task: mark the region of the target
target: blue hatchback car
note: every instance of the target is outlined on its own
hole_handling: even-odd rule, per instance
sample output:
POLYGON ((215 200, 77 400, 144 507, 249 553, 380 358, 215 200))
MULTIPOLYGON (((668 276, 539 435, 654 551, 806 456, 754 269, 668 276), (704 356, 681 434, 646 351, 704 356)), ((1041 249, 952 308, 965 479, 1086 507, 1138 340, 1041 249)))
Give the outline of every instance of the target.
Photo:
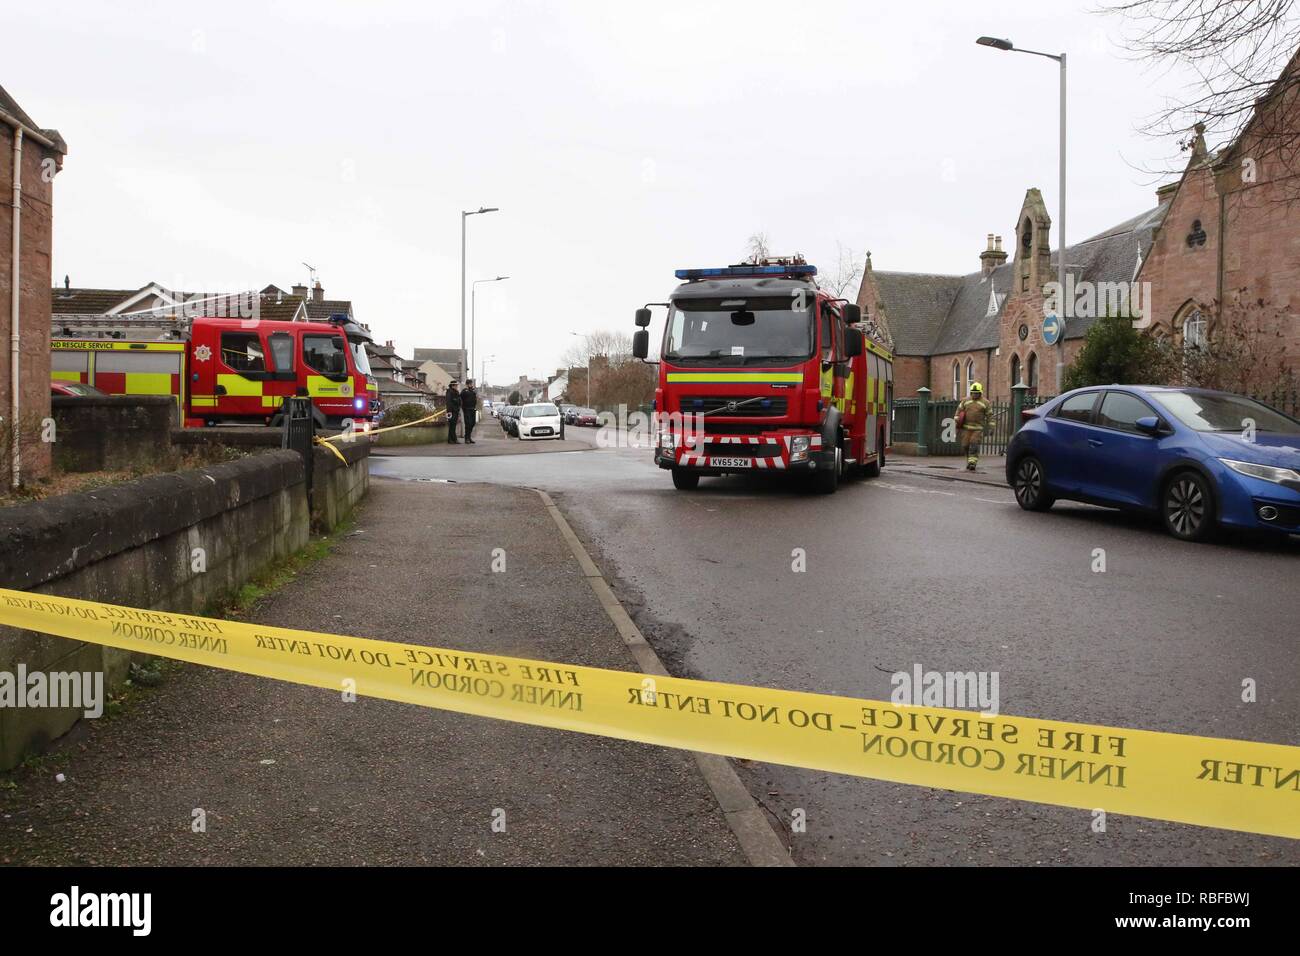
POLYGON ((1117 385, 1073 390, 1038 408, 1014 436, 1007 449, 1006 476, 1022 509, 1044 512, 1059 498, 1158 514, 1171 535, 1190 541, 1204 540, 1218 527, 1300 534, 1300 422, 1252 399, 1226 392, 1189 388, 1117 385))

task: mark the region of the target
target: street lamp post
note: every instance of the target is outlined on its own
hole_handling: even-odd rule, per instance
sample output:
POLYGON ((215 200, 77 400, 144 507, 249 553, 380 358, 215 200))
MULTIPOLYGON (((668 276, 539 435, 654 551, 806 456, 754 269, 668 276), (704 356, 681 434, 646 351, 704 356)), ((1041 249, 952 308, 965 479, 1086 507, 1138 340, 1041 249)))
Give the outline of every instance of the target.
MULTIPOLYGON (((470 352, 471 360, 476 351, 476 285, 486 282, 493 282, 506 280, 510 276, 498 276, 493 278, 474 280, 471 284, 471 314, 470 337, 470 352)), ((472 371, 472 359, 468 364, 470 370, 472 371)))
POLYGON ((478 383, 480 387, 486 387, 486 373, 485 371, 487 362, 496 359, 495 354, 481 359, 481 371, 479 383, 478 383))
POLYGON ((468 365, 466 347, 465 297, 466 277, 466 221, 469 215, 483 214, 498 211, 498 207, 481 207, 477 210, 471 211, 462 211, 461 260, 461 307, 461 349, 462 353, 461 368, 461 377, 465 378, 472 367, 468 365))
POLYGON ((590 350, 590 336, 575 332, 569 334, 584 338, 585 344, 587 351, 586 383, 587 387, 587 400, 586 407, 591 408, 591 368, 590 361, 591 357, 590 350))
POLYGON ((1060 88, 1059 123, 1059 202, 1058 281, 1060 288, 1057 298, 1057 316, 1061 331, 1057 340, 1056 385, 1057 394, 1061 393, 1063 381, 1065 334, 1064 304, 1066 269, 1065 257, 1066 193, 1066 127, 1067 105, 1066 92, 1067 60, 1066 53, 1052 54, 1015 47, 1011 41, 987 36, 977 38, 977 44, 1005 51, 1021 52, 1054 60, 1059 63, 1060 88))

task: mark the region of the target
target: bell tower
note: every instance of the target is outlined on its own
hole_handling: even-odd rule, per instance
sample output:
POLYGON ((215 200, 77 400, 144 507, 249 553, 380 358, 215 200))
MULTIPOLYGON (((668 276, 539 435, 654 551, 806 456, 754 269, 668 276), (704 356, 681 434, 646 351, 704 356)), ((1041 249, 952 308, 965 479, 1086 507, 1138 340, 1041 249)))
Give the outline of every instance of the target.
POLYGON ((1050 232, 1051 220, 1041 194, 1037 188, 1032 188, 1027 191, 1014 233, 1016 237, 1016 249, 1015 253, 1017 292, 1028 292, 1041 293, 1043 283, 1053 280, 1050 258, 1050 232))

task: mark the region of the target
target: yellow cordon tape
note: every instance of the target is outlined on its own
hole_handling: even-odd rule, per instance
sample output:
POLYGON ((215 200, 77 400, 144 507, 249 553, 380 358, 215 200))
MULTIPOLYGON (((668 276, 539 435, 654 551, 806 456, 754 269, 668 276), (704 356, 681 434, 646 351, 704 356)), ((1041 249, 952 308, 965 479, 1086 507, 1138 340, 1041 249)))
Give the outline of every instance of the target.
POLYGON ((985 717, 965 711, 667 677, 273 627, 0 589, 0 624, 290 682, 451 711, 659 745, 936 788, 1300 839, 1300 747, 1006 716, 985 717))
MULTIPOLYGON (((350 441, 358 440, 357 435, 350 433, 326 437, 313 436, 313 443, 327 448, 346 465, 346 459, 332 443, 339 440, 350 441)), ((364 432, 361 437, 366 438, 379 433, 396 430, 421 424, 432 421, 446 414, 446 410, 442 409, 430 415, 420 419, 394 426, 389 426, 364 432)))

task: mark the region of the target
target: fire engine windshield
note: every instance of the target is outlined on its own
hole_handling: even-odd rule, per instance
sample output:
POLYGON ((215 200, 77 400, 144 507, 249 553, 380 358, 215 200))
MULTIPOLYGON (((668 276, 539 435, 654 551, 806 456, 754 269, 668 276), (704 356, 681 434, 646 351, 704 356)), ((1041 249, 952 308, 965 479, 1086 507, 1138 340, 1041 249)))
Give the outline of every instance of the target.
POLYGON ((795 308, 799 301, 789 296, 754 296, 729 298, 683 298, 674 302, 668 318, 663 355, 664 360, 693 364, 741 365, 785 361, 792 363, 809 358, 813 350, 813 327, 810 308, 795 308))
POLYGON ((356 368, 359 373, 368 377, 373 375, 366 350, 363 343, 359 342, 350 342, 356 368))

